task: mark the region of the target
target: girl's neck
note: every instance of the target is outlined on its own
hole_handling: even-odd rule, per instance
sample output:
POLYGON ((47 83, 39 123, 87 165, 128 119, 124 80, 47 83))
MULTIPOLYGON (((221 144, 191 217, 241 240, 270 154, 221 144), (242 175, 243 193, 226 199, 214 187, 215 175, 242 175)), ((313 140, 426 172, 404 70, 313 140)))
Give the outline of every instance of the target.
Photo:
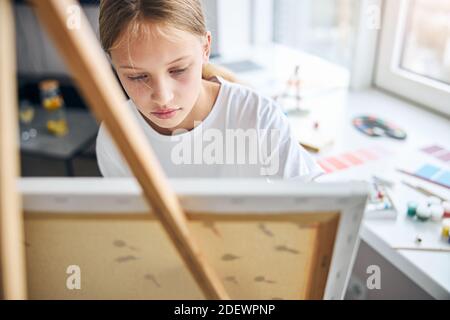
POLYGON ((149 125, 156 131, 161 134, 166 135, 171 135, 176 130, 182 129, 190 131, 207 117, 211 111, 214 105, 218 95, 220 87, 220 84, 206 80, 202 80, 202 84, 199 96, 194 106, 191 111, 183 121, 177 126, 173 128, 162 128, 153 123, 148 119, 144 115, 144 118, 149 125))

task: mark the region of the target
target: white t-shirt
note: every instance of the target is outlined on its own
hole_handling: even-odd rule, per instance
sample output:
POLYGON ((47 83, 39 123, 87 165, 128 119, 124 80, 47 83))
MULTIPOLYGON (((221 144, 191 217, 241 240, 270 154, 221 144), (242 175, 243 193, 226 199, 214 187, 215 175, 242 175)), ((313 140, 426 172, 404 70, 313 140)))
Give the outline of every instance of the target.
MULTIPOLYGON (((218 76, 213 79, 221 84, 217 98, 211 111, 205 119, 191 130, 169 136, 160 134, 147 123, 132 101, 128 101, 127 106, 132 112, 143 131, 167 176, 171 178, 254 178, 260 177, 271 178, 297 178, 303 181, 309 181, 321 175, 323 171, 293 136, 288 120, 277 104, 272 100, 263 97, 247 87, 226 81, 218 76)), ((102 122, 97 136, 96 151, 99 168, 104 177, 132 177, 131 171, 116 147, 106 128, 102 122)))

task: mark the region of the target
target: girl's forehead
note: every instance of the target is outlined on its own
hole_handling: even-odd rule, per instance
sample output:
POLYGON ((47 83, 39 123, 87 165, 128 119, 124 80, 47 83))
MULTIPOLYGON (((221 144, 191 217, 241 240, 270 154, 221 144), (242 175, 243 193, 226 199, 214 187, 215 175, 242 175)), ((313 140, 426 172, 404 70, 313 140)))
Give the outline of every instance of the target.
POLYGON ((158 23, 147 21, 130 22, 128 25, 120 35, 113 46, 113 49, 125 49, 131 46, 139 46, 143 44, 163 45, 170 46, 171 43, 174 46, 184 46, 191 43, 195 44, 196 39, 198 43, 200 37, 184 30, 179 29, 169 24, 163 23, 158 23))
POLYGON ((195 54, 201 46, 201 42, 199 37, 191 33, 168 26, 151 24, 147 24, 136 28, 130 28, 122 34, 116 45, 110 50, 113 60, 123 62, 132 59, 135 63, 140 62, 149 62, 149 60, 154 60, 163 63, 173 61, 170 59, 176 59, 180 56, 187 56, 195 54))

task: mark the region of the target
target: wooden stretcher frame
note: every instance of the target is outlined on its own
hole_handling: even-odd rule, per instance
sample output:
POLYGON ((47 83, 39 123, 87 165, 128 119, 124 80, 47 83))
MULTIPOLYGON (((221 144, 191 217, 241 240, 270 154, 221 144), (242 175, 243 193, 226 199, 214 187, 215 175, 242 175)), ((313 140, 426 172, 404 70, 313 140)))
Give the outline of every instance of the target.
MULTIPOLYGON (((279 299, 343 299, 359 243, 358 234, 367 196, 367 188, 365 183, 303 183, 291 181, 273 181, 269 183, 258 179, 252 180, 171 179, 172 185, 188 215, 190 227, 196 237, 200 241, 205 254, 224 282, 228 264, 215 257, 215 252, 234 252, 243 259, 235 261, 240 267, 232 273, 242 282, 247 276, 246 295, 241 291, 234 291, 235 285, 225 284, 232 299, 272 299, 271 292, 261 292, 256 289, 261 285, 250 280, 269 269, 274 284, 270 287, 279 299), (308 231, 308 227, 314 229, 313 241, 291 241, 286 233, 308 231), (287 244, 292 250, 297 249, 301 254, 288 257, 273 250, 272 244, 287 244), (257 246, 266 258, 255 264, 260 256, 246 256, 245 247, 257 246), (209 223, 217 223, 217 232, 226 232, 223 241, 214 242, 217 238, 205 225, 209 223), (282 269, 287 264, 294 264, 303 258, 308 259, 306 269, 282 269), (264 222, 274 233, 268 237, 261 233, 257 226, 264 222), (288 290, 281 289, 287 283, 278 277, 283 273, 291 279, 288 290), (249 243, 244 246, 235 243, 243 240, 249 243), (227 228, 230 236, 226 238, 227 223, 233 225, 227 228), (244 230, 244 235, 238 236, 238 230, 244 230), (272 246, 264 246, 263 241, 268 241, 272 246), (305 279, 306 285, 300 286, 301 279, 305 279), (264 266, 276 264, 271 270, 264 266), (235 245, 227 245, 228 239, 235 245)), ((89 247, 77 232, 91 234, 87 229, 103 230, 106 238, 108 234, 120 237, 113 230, 133 229, 134 233, 125 237, 127 242, 137 242, 148 230, 151 234, 142 243, 148 243, 159 259, 164 260, 164 252, 154 249, 164 243, 153 227, 142 229, 141 224, 155 219, 143 198, 141 190, 135 180, 125 178, 107 179, 89 178, 63 179, 53 178, 21 178, 20 188, 23 195, 29 263, 36 266, 35 270, 29 265, 30 297, 47 299, 60 298, 123 298, 152 299, 157 297, 150 287, 147 292, 140 289, 140 282, 135 283, 132 290, 126 286, 133 278, 139 265, 145 262, 150 269, 160 275, 165 272, 156 272, 151 253, 127 251, 138 259, 127 263, 130 269, 123 274, 123 286, 120 291, 110 283, 114 281, 112 276, 106 276, 101 280, 91 274, 88 281, 96 281, 96 288, 106 286, 98 291, 69 291, 64 288, 65 268, 68 260, 76 264, 76 259, 85 260, 83 270, 90 270, 86 262, 93 253, 75 253, 78 247, 89 247), (76 222, 78 228, 65 247, 58 238, 51 238, 49 234, 69 233, 67 227, 69 222, 76 222), (58 263, 59 276, 52 280, 45 276, 46 272, 41 266, 58 263), (69 258, 58 257, 49 253, 53 243, 58 243, 58 252, 73 252, 69 258), (39 285, 39 278, 46 278, 45 286, 39 285), (40 253, 51 254, 46 258, 40 257, 40 253), (120 229, 114 229, 118 221, 121 225, 120 229), (53 291, 45 290, 50 283, 53 291), (50 245, 42 249, 40 243, 50 245)), ((106 258, 97 263, 108 264, 102 268, 116 271, 122 268, 112 257, 119 252, 126 252, 123 248, 115 248, 102 237, 95 236, 98 242, 96 252, 107 251, 106 258)), ((162 299, 202 299, 201 295, 193 289, 185 277, 184 282, 179 284, 186 292, 177 292, 172 283, 170 294, 159 287, 162 299)), ((166 270, 174 270, 178 264, 169 259, 172 263, 166 265, 166 270)), ((178 267, 177 275, 183 271, 178 267)), ((162 283, 170 282, 166 277, 162 283)), ((161 250, 169 250, 166 245, 161 250)))

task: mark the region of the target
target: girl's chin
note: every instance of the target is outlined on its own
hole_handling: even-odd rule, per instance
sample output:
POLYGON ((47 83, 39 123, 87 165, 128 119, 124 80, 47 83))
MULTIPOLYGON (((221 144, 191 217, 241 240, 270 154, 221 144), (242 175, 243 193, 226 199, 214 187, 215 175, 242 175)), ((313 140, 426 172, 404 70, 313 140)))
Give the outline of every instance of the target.
POLYGON ((180 119, 180 117, 178 117, 167 119, 162 119, 155 117, 151 117, 151 121, 159 127, 165 129, 171 129, 175 128, 181 123, 183 119, 180 119))

